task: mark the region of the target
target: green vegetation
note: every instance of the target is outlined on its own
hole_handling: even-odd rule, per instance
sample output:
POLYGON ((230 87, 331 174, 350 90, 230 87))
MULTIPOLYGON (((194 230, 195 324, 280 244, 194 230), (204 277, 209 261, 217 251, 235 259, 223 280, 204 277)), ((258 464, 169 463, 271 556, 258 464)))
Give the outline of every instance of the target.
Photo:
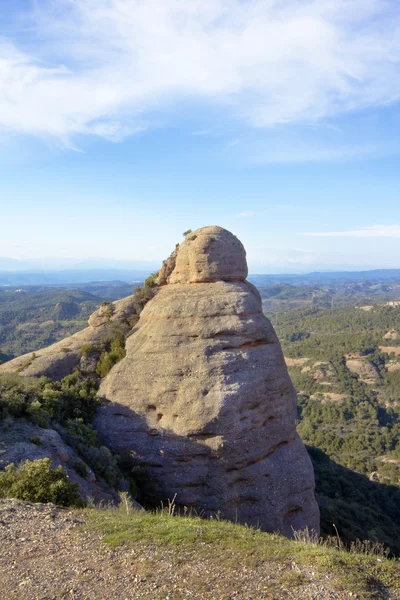
POLYGON ((313 463, 316 479, 316 497, 320 508, 321 522, 321 533, 324 537, 335 536, 337 530, 344 546, 349 547, 357 540, 368 540, 382 544, 389 549, 395 555, 400 555, 400 491, 398 487, 383 484, 373 481, 362 475, 335 463, 323 452, 317 448, 307 447, 313 463))
POLYGON ((377 350, 379 345, 390 346, 400 345, 400 340, 384 340, 384 336, 389 330, 394 329, 400 330, 400 306, 376 306, 374 310, 366 311, 353 306, 333 309, 309 308, 284 312, 272 316, 272 321, 282 342, 285 355, 292 357, 311 356, 315 358, 329 359, 340 359, 346 353, 357 352, 372 354, 377 350))
POLYGON ((95 354, 97 352, 97 348, 92 344, 86 343, 81 348, 81 352, 82 356, 87 357, 91 355, 91 354, 95 354))
POLYGON ((83 419, 87 424, 93 419, 97 406, 96 392, 98 387, 92 379, 81 379, 78 372, 66 377, 60 382, 54 382, 47 378, 43 377, 39 379, 26 378, 10 375, 0 376, 0 421, 9 417, 18 418, 22 417, 42 427, 48 427, 53 423, 63 424, 72 419, 83 419))
POLYGON ((150 285, 142 287, 138 287, 134 290, 133 299, 133 304, 135 311, 135 316, 138 318, 144 307, 154 296, 156 292, 156 286, 150 285))
MULTIPOLYGON (((106 542, 112 546, 127 545, 144 547, 148 544, 158 553, 167 553, 171 560, 176 560, 174 567, 179 569, 187 562, 182 555, 190 556, 195 552, 196 562, 208 561, 211 555, 214 563, 218 564, 218 570, 224 572, 224 577, 214 581, 212 589, 201 588, 204 597, 227 598, 233 586, 237 585, 237 565, 244 565, 248 571, 260 568, 274 574, 265 590, 270 594, 264 597, 278 597, 273 594, 296 587, 301 593, 302 585, 310 582, 315 578, 328 576, 331 584, 335 590, 355 594, 361 599, 381 597, 376 595, 388 586, 400 587, 399 561, 384 559, 385 553, 380 545, 353 545, 351 552, 345 552, 328 546, 337 545, 336 538, 321 542, 307 536, 303 536, 307 541, 291 541, 277 535, 219 520, 203 520, 196 516, 172 516, 171 504, 168 510, 148 513, 120 510, 101 510, 85 509, 84 514, 86 522, 83 528, 97 531, 103 534, 106 542), (279 566, 279 573, 275 572, 274 565, 279 566), (315 575, 310 579, 311 570, 315 575), (357 549, 365 554, 356 553, 357 549)), ((202 582, 194 580, 193 585, 201 586, 202 582)))
POLYGON ((289 311, 273 315, 272 320, 282 343, 285 356, 294 359, 302 359, 300 364, 288 367, 291 377, 299 396, 298 418, 299 422, 298 430, 305 442, 322 450, 338 463, 387 484, 400 486, 400 371, 391 369, 399 359, 382 351, 381 347, 396 347, 400 342, 396 337, 388 339, 384 337, 389 331, 400 332, 400 306, 376 305, 367 311, 354 307, 329 309, 311 308, 289 311))
POLYGON ((82 506, 84 503, 78 492, 78 485, 71 482, 66 473, 60 466, 55 469, 51 469, 51 460, 47 458, 31 461, 28 460, 22 465, 17 468, 13 463, 9 464, 3 472, 0 472, 0 498, 8 497, 27 501, 44 503, 51 502, 63 506, 82 506))
POLYGON ((121 335, 111 341, 110 345, 110 349, 103 352, 100 357, 97 364, 96 371, 98 375, 102 378, 106 376, 114 365, 118 362, 125 357, 126 353, 125 348, 125 340, 121 335))
POLYGON ((154 288, 157 284, 157 280, 159 273, 160 272, 152 272, 150 276, 145 279, 144 283, 144 287, 147 288, 154 288))
POLYGON ((313 461, 317 485, 316 491, 321 513, 322 534, 334 535, 334 522, 346 544, 357 538, 382 541, 394 553, 400 553, 400 408, 400 370, 393 370, 399 359, 382 351, 380 347, 397 346, 400 340, 384 337, 391 330, 400 331, 400 306, 375 305, 366 311, 355 306, 328 308, 313 306, 270 315, 282 344, 285 356, 292 360, 289 372, 298 394, 298 430, 304 442, 309 445, 309 452, 313 461))
MULTIPOLYGON (((34 379, 11 376, 0 376, 0 422, 3 421, 3 426, 8 427, 10 420, 22 418, 43 428, 52 428, 58 431, 65 443, 75 450, 78 457, 85 461, 99 478, 104 479, 110 487, 118 489, 124 480, 132 495, 137 496, 143 502, 147 502, 152 492, 151 484, 148 480, 145 467, 130 453, 114 454, 106 447, 99 444, 97 434, 91 424, 98 405, 96 394, 98 386, 94 380, 81 378, 79 371, 74 374, 66 377, 60 382, 54 382, 46 378, 34 379)), ((35 435, 31 443, 40 444, 40 439, 35 435)), ((84 465, 80 463, 77 472, 82 474, 84 465)))
POLYGON ((87 326, 88 317, 99 306, 101 299, 89 293, 79 290, 46 289, 40 290, 26 288, 22 290, 0 290, 0 359, 4 361, 13 357, 33 351, 67 337, 87 326))
MULTIPOLYGON (((339 402, 314 400, 304 395, 299 395, 299 421, 298 430, 303 440, 308 444, 316 447, 328 453, 333 460, 358 472, 368 475, 375 471, 382 471, 383 466, 378 457, 385 455, 400 459, 400 415, 397 409, 380 406, 377 399, 370 390, 366 390, 365 398, 362 398, 362 392, 339 402)), ((386 482, 398 485, 400 472, 396 470, 393 478, 385 477, 386 482)))
MULTIPOLYGON (((396 282, 390 284, 368 281, 347 283, 339 281, 322 286, 314 281, 296 285, 283 282, 265 286, 264 280, 274 280, 274 276, 254 276, 249 279, 258 286, 262 299, 264 312, 271 314, 280 313, 291 310, 308 308, 315 309, 333 309, 347 306, 354 307, 357 303, 361 306, 378 304, 383 304, 387 301, 400 298, 400 284, 396 282)), ((298 280, 301 282, 301 275, 298 280)))

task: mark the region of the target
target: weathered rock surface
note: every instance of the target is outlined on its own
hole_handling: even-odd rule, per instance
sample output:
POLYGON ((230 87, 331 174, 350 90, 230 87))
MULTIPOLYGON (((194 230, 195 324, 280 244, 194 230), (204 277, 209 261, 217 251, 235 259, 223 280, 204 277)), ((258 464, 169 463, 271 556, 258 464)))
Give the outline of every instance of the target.
POLYGON ((400 338, 400 333, 394 329, 390 329, 384 336, 384 339, 393 340, 399 340, 400 338))
POLYGON ((360 359, 350 359, 346 360, 346 365, 349 371, 359 376, 360 381, 362 381, 368 384, 375 384, 379 376, 379 372, 377 368, 371 363, 367 360, 362 358, 360 359))
POLYGON ((132 450, 147 463, 160 497, 175 498, 177 503, 211 514, 221 512, 224 517, 288 535, 306 527, 319 531, 319 512, 314 497, 314 476, 310 460, 295 428, 296 395, 288 374, 278 339, 269 321, 262 313, 260 297, 255 287, 245 281, 247 267, 244 248, 236 237, 219 227, 208 227, 189 234, 162 274, 162 285, 156 295, 146 306, 126 345, 127 356, 113 368, 100 387, 100 395, 106 399, 96 417, 95 426, 105 442, 115 451, 132 450))
POLYGON ((200 229, 187 235, 176 256, 176 263, 173 271, 168 279, 168 283, 191 283, 225 281, 244 281, 248 273, 245 250, 242 244, 234 235, 220 227, 212 226, 200 229))
POLYGON ((13 373, 17 373, 22 376, 31 377, 47 376, 56 381, 73 372, 74 368, 79 366, 83 371, 92 374, 91 367, 95 369, 97 360, 100 354, 103 345, 108 336, 114 332, 120 327, 128 328, 128 320, 134 313, 133 295, 128 297, 102 306, 89 318, 89 327, 75 334, 56 343, 32 353, 26 354, 0 365, 0 375, 13 373), (81 354, 83 346, 91 346, 98 348, 98 352, 90 357, 81 354))
POLYGON ((46 429, 37 426, 22 419, 14 421, 12 427, 0 426, 0 471, 11 463, 19 465, 28 460, 34 460, 46 458, 50 458, 54 468, 62 466, 71 480, 79 485, 79 491, 82 497, 87 499, 91 498, 95 502, 117 503, 118 499, 117 493, 108 487, 104 481, 98 479, 82 458, 78 457, 75 451, 65 443, 59 433, 55 430, 50 428, 46 429), (76 469, 77 464, 86 471, 86 478, 79 475, 76 469))

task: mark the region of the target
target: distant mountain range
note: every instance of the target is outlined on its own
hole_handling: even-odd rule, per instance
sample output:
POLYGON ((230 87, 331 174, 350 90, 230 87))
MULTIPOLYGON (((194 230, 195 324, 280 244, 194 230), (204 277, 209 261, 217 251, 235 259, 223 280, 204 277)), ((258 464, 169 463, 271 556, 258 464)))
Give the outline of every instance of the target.
POLYGON ((263 274, 250 274, 248 278, 254 285, 273 285, 281 283, 287 283, 293 285, 331 285, 346 284, 354 282, 387 283, 400 281, 400 269, 374 269, 376 270, 358 271, 317 272, 305 274, 279 274, 275 275, 263 274))
POLYGON ((101 269, 78 270, 69 270, 29 271, 0 271, 0 286, 9 286, 13 287, 17 286, 38 285, 53 285, 80 284, 92 282, 115 281, 133 283, 131 282, 142 281, 149 275, 150 270, 143 270, 101 269))
MULTIPOLYGON (((63 286, 68 284, 79 285, 91 282, 141 282, 153 271, 157 270, 157 266, 147 264, 147 269, 144 265, 121 268, 104 267, 100 268, 90 268, 84 263, 80 263, 73 268, 57 269, 26 268, 26 261, 15 261, 20 265, 16 269, 11 268, 13 259, 0 258, 0 286, 55 285, 63 286), (19 267, 25 264, 25 269, 19 267)), ((400 269, 377 269, 368 271, 316 272, 305 274, 250 274, 248 280, 257 285, 273 285, 281 283, 287 283, 293 285, 329 285, 348 284, 354 282, 387 283, 400 281, 400 269)))

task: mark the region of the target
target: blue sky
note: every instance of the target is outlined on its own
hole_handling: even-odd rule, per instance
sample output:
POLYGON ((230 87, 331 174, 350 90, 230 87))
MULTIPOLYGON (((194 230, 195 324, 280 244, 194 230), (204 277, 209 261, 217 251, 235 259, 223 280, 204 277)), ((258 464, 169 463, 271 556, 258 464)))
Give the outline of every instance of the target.
POLYGON ((0 0, 0 255, 24 259, 50 258, 55 260, 97 258, 159 262, 169 254, 185 229, 216 223, 231 230, 245 243, 252 272, 303 272, 318 269, 352 269, 400 266, 400 7, 394 0, 187 0, 0 0))

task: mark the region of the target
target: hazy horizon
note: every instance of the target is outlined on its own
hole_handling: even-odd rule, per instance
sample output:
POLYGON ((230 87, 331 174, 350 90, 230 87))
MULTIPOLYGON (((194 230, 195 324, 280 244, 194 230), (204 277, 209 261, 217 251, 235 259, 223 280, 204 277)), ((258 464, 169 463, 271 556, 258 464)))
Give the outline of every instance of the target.
MULTIPOLYGON (((85 259, 75 258, 59 260, 47 258, 27 260, 11 259, 0 257, 0 273, 16 274, 21 273, 41 273, 84 272, 127 272, 131 271, 144 274, 156 271, 160 268, 162 261, 138 261, 126 259, 121 260, 104 257, 96 257, 85 259)), ((249 275, 304 275, 317 272, 324 273, 358 272, 400 270, 400 266, 391 268, 375 266, 361 268, 355 265, 337 265, 330 268, 323 265, 315 265, 308 268, 301 268, 294 266, 293 270, 287 269, 282 271, 272 268, 268 270, 262 270, 262 265, 249 263, 249 275)))

